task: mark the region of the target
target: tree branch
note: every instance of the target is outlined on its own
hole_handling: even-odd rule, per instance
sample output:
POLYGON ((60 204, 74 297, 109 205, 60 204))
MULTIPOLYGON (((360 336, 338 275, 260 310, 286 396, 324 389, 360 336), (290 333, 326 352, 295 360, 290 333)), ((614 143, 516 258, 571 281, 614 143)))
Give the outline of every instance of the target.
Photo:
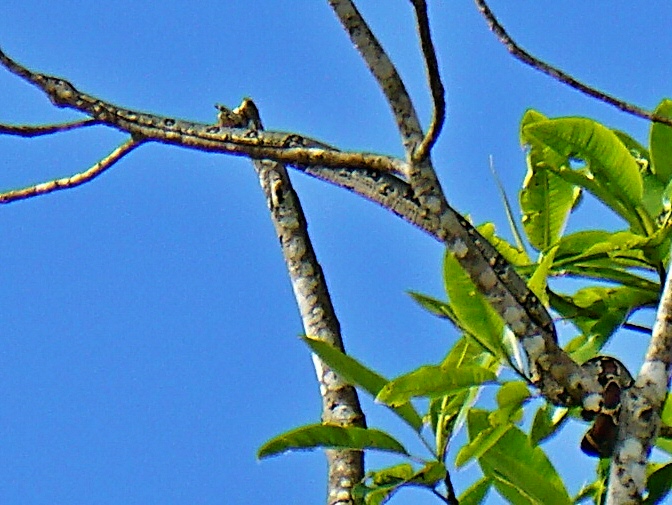
POLYGON ((411 0, 416 11, 416 21, 428 77, 428 81, 433 101, 433 113, 431 122, 426 134, 421 143, 413 154, 415 162, 422 162, 427 158, 442 129, 445 119, 445 91, 441 78, 434 46, 431 35, 429 19, 427 13, 427 5, 425 0, 411 0))
POLYGON ((668 275, 665 284, 646 357, 634 386, 625 392, 619 419, 619 433, 611 467, 609 481, 608 504, 621 505, 641 503, 646 487, 646 466, 651 449, 660 428, 660 413, 667 393, 672 363, 672 276, 668 275))
POLYGON ((335 167, 365 167, 395 174, 403 174, 406 166, 402 160, 391 157, 368 153, 352 152, 343 152, 318 141, 295 134, 280 132, 258 132, 247 129, 185 121, 169 117, 152 115, 124 109, 79 91, 67 80, 33 72, 11 59, 0 50, 0 61, 7 69, 41 89, 56 106, 74 109, 90 116, 99 122, 131 134, 134 138, 181 146, 211 152, 220 152, 257 159, 268 159, 297 166, 306 165, 321 165, 335 167))
MULTIPOLYGON (((298 196, 293 188, 285 167, 279 163, 267 160, 254 160, 253 164, 258 175, 282 250, 306 335, 320 339, 345 352, 338 321, 329 293, 324 274, 315 254, 307 229, 307 223, 298 196)), ((322 398, 322 421, 330 425, 367 427, 355 388, 347 383, 314 354, 313 359, 322 398)), ((327 450, 328 470, 328 505, 352 505, 355 501, 352 494, 354 486, 364 478, 364 459, 362 450, 327 450)), ((232 111, 242 115, 251 124, 245 125, 257 130, 263 129, 256 107, 250 100, 244 100, 242 106, 232 111)))
POLYGON ((74 188, 87 182, 98 176, 111 167, 143 142, 132 139, 129 139, 106 157, 101 160, 85 171, 66 178, 57 179, 20 189, 16 190, 11 190, 0 194, 0 204, 4 204, 16 201, 46 194, 56 191, 74 188))
POLYGON ((32 137, 57 133, 94 125, 101 124, 97 119, 85 119, 61 124, 31 126, 23 125, 17 126, 0 124, 0 134, 5 134, 26 137, 32 137))
POLYGON ((478 9, 484 17, 490 28, 506 48, 508 52, 520 61, 586 95, 613 106, 626 113, 645 119, 672 126, 672 119, 649 112, 642 108, 622 100, 583 83, 556 67, 550 65, 532 55, 520 47, 510 36, 494 15, 485 0, 475 0, 478 9))

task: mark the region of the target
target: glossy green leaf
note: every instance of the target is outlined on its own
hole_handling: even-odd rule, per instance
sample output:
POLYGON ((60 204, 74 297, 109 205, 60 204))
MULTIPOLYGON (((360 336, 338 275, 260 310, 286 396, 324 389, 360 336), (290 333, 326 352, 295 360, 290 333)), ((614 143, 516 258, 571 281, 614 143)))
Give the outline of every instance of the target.
POLYGON ((421 293, 413 291, 408 291, 408 293, 416 303, 431 314, 443 319, 448 319, 456 323, 456 319, 449 304, 446 302, 421 293))
MULTIPOLYGON (((527 436, 518 428, 509 424, 505 432, 479 456, 479 463, 486 477, 490 477, 499 492, 518 503, 570 504, 571 500, 561 479, 541 448, 532 446, 527 436)), ((472 441, 478 439, 484 431, 492 430, 493 426, 488 422, 489 414, 485 411, 472 409, 468 421, 469 436, 472 441)))
POLYGON ((558 240, 564 229, 567 219, 579 196, 580 189, 547 169, 541 164, 528 163, 528 171, 519 194, 520 203, 523 214, 522 222, 527 237, 533 247, 539 251, 544 251, 558 240))
POLYGON ((492 354, 501 358, 505 358, 506 354, 503 348, 501 338, 504 326, 502 319, 497 315, 481 293, 476 288, 471 280, 451 253, 447 251, 444 257, 444 284, 451 308, 459 322, 459 326, 474 337, 492 354))
POLYGON ((492 483, 491 479, 484 477, 472 485, 459 496, 458 501, 460 505, 479 505, 482 503, 491 487, 492 483))
POLYGON ((564 407, 558 407, 545 403, 536 411, 529 436, 530 442, 534 446, 553 436, 568 418, 568 409, 564 407))
POLYGON ((414 474, 414 470, 412 465, 408 463, 400 463, 402 464, 392 466, 381 470, 377 470, 371 473, 371 480, 374 486, 383 486, 391 484, 395 484, 396 485, 411 478, 414 474))
POLYGON ((499 409, 513 409, 517 410, 530 396, 530 392, 526 383, 522 381, 511 381, 503 384, 497 391, 496 398, 499 409))
POLYGON ((258 451, 257 457, 261 459, 291 450, 311 450, 317 448, 324 448, 371 449, 408 455, 408 453, 401 443, 388 434, 380 430, 354 427, 347 427, 323 424, 314 424, 305 426, 289 431, 266 442, 258 451))
POLYGON ((488 427, 479 432, 477 436, 459 450, 455 459, 455 466, 459 468, 473 459, 482 457, 488 451, 497 444, 500 440, 514 425, 506 423, 494 426, 487 425, 488 427))
POLYGON ((663 408, 661 412, 661 419, 662 423, 672 427, 672 395, 668 395, 664 403, 663 408))
POLYGON ((446 395, 488 382, 496 382, 496 374, 486 368, 478 366, 467 366, 455 369, 441 366, 423 366, 408 374, 399 377, 389 382, 376 397, 376 401, 395 406, 408 402, 412 397, 433 397, 446 395))
POLYGON ((544 305, 548 305, 549 299, 547 289, 549 276, 554 263, 556 254, 559 247, 556 245, 547 250, 542 256, 538 264, 528 282, 528 286, 533 293, 539 298, 544 305))
POLYGON ((517 267, 520 266, 529 265, 531 261, 527 253, 522 249, 514 246, 507 241, 498 236, 496 233, 495 224, 487 222, 476 227, 480 234, 489 241, 501 255, 512 265, 517 267))
MULTIPOLYGON (((359 386, 375 398, 389 381, 353 358, 345 354, 331 345, 323 341, 312 338, 302 337, 302 339, 327 365, 340 374, 343 379, 352 384, 359 386)), ((423 424, 422 419, 413 406, 402 402, 393 407, 393 411, 402 419, 417 431, 421 430, 423 424)))
MULTIPOLYGON (((672 179, 672 128, 668 126, 656 122, 652 122, 650 132, 650 149, 652 166, 652 170, 655 176, 666 186, 672 179)), ((672 117, 672 100, 664 99, 657 107, 653 113, 666 117, 672 117)))
POLYGON ((623 287, 610 288, 601 286, 594 286, 578 290, 573 296, 568 298, 574 306, 582 312, 578 314, 570 310, 566 311, 561 307, 553 306, 563 315, 571 318, 573 324, 582 331, 583 335, 572 340, 566 347, 566 351, 578 362, 583 362, 599 353, 608 340, 623 323, 631 312, 637 308, 653 306, 657 304, 659 294, 655 292, 623 287))
POLYGON ((524 127, 524 133, 549 147, 562 156, 581 159, 587 162, 594 177, 612 194, 634 207, 640 205, 643 195, 643 186, 639 168, 633 157, 618 137, 608 128, 592 120, 586 118, 570 117, 535 122, 524 127))
POLYGON ((669 493, 672 486, 672 463, 665 464, 652 473, 647 480, 647 487, 649 494, 643 505, 652 505, 660 503, 669 493))

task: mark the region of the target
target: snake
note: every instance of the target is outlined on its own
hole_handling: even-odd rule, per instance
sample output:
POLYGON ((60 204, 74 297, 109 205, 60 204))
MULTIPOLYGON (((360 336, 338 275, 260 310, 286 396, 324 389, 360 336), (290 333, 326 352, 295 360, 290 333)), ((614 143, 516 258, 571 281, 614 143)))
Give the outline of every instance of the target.
POLYGON ((585 406, 581 413, 582 418, 593 423, 581 441, 581 449, 586 455, 604 458, 610 458, 614 452, 618 431, 618 427, 622 393, 634 384, 633 378, 623 363, 615 358, 607 356, 599 356, 586 361, 581 367, 597 377, 599 383, 603 388, 600 400, 589 408, 585 406))

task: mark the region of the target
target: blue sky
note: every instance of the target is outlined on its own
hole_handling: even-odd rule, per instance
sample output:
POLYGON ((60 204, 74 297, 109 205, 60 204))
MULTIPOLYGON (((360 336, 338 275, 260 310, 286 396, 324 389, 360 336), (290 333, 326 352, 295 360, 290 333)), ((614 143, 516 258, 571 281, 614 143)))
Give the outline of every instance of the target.
MULTIPOLYGON (((302 330, 279 248, 253 169, 247 160, 156 145, 145 145, 99 179, 80 188, 2 207, 0 265, 0 502, 10 504, 108 504, 323 503, 326 467, 322 453, 291 454, 258 463, 254 452, 267 439, 287 429, 319 420, 320 401, 309 354, 297 338, 302 330)), ((377 87, 325 1, 96 2, 24 0, 0 5, 0 48, 34 70, 66 77, 81 90, 126 107, 206 122, 215 120, 214 102, 236 106, 244 95, 256 99, 267 129, 301 132, 346 149, 402 154, 392 117, 377 87)), ((513 60, 492 36, 471 2, 430 1, 433 30, 448 95, 448 121, 434 152, 435 165, 450 201, 477 222, 492 221, 509 237, 500 199, 487 165, 490 154, 513 201, 525 173, 524 157, 517 140, 518 122, 528 107, 550 115, 589 115, 646 142, 648 125, 566 88, 513 60)), ((389 377, 441 359, 456 332, 417 308, 404 292, 411 289, 442 297, 441 246, 388 213, 347 193, 297 174, 293 178, 308 217, 311 235, 332 293, 349 352, 389 377)), ((594 4, 577 0, 562 2, 494 2, 491 6, 522 46, 590 83, 650 109, 670 93, 671 70, 665 62, 671 45, 668 2, 594 4)), ((39 139, 0 138, 0 187, 9 189, 82 171, 123 141, 121 133, 98 127, 39 139)), ((399 67, 426 123, 430 109, 408 1, 360 1, 361 9, 399 67)), ((0 71, 0 121, 17 124, 62 121, 80 117, 73 112, 55 109, 39 92, 5 71, 0 71)), ((577 450, 585 426, 576 422, 546 447, 574 493, 595 463, 577 450)), ((383 409, 364 399, 369 425, 391 430, 422 455, 409 433, 383 409)), ((569 225, 573 229, 619 225, 588 200, 569 225)), ((637 368, 643 351, 637 335, 622 333, 612 351, 637 368)), ((431 495, 405 490, 392 503, 438 503, 431 495)), ((479 474, 473 466, 453 476, 459 493, 479 474)), ((396 460, 375 455, 368 460, 373 467, 396 460)))

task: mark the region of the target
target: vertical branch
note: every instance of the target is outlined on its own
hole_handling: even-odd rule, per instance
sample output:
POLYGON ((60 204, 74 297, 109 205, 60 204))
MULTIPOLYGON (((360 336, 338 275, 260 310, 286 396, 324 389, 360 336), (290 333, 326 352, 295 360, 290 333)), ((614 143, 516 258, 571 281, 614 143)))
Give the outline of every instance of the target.
POLYGON ((641 503, 646 486, 646 465, 653 444, 660 428, 660 413, 667 393, 672 363, 672 275, 668 275, 665 284, 646 357, 634 386, 625 392, 619 422, 618 441, 612 462, 609 481, 608 504, 619 505, 641 503))
MULTIPOLYGON (((307 231, 307 223, 298 196, 294 190, 284 165, 270 160, 254 160, 253 164, 260 180, 280 243, 306 334, 326 342, 344 352, 339 322, 334 310, 322 269, 319 264, 307 231)), ((312 355, 322 398, 322 421, 329 424, 364 427, 366 423, 355 388, 347 383, 316 356, 312 355)), ((328 505, 351 505, 355 503, 352 493, 354 486, 364 479, 364 459, 362 450, 326 450, 328 466, 328 505)), ((235 112, 242 113, 244 118, 250 121, 249 126, 254 129, 262 129, 257 109, 251 101, 246 99, 235 112)))

